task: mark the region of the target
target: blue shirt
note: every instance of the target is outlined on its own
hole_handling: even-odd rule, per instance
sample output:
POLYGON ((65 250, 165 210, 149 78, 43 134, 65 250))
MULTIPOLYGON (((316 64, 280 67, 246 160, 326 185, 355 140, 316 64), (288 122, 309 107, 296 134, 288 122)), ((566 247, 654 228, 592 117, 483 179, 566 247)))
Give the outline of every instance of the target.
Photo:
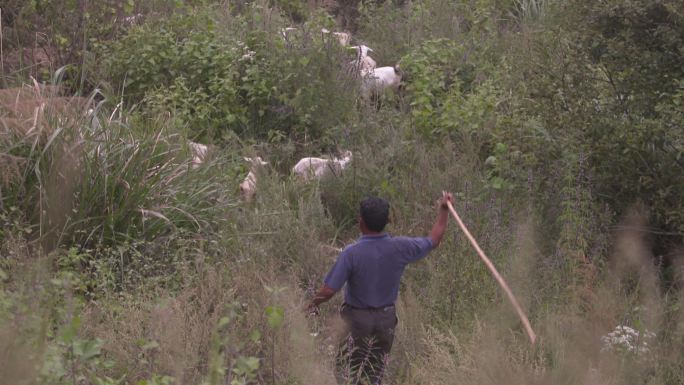
POLYGON ((387 234, 362 235, 357 242, 346 247, 338 257, 335 264, 325 278, 324 283, 336 291, 342 288, 346 282, 345 297, 345 302, 352 306, 362 308, 387 306, 393 304, 397 300, 401 277, 407 264, 418 260, 426 256, 433 247, 432 240, 428 237, 393 237, 387 234))

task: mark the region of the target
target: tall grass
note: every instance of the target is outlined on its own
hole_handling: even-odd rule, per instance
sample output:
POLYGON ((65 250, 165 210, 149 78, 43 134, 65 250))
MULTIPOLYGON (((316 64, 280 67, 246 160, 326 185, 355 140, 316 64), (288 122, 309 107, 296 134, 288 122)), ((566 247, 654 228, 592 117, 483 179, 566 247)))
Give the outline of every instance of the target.
MULTIPOLYGON (((56 250, 75 247, 83 252, 70 254, 60 264, 84 272, 107 271, 87 285, 108 286, 114 282, 100 282, 111 274, 117 284, 122 286, 127 271, 136 270, 142 276, 171 270, 177 257, 168 247, 183 247, 182 240, 200 236, 210 236, 216 229, 234 221, 229 212, 237 203, 237 186, 243 166, 237 161, 237 156, 219 154, 202 167, 192 168, 190 160, 192 156, 184 138, 169 130, 165 119, 147 119, 126 113, 120 114, 105 110, 105 101, 89 111, 82 109, 36 109, 42 123, 29 139, 20 128, 10 125, 2 138, 0 152, 7 162, 3 162, 2 218, 5 228, 2 233, 3 238, 10 237, 18 231, 29 238, 38 255, 44 255, 56 250)), ((52 98, 36 95, 40 102, 50 106, 52 98)))
MULTIPOLYGON (((557 302, 554 291, 546 289, 544 257, 534 243, 543 231, 519 212, 514 215, 495 204, 498 198, 471 192, 460 196, 457 207, 482 244, 497 261, 525 305, 533 311, 532 319, 541 341, 531 348, 517 319, 464 239, 452 225, 443 245, 423 261, 408 268, 398 304, 400 323, 389 369, 390 382, 407 384, 586 383, 623 383, 638 379, 655 383, 677 383, 683 360, 679 351, 681 318, 677 299, 659 291, 642 233, 634 231, 618 234, 611 267, 598 279, 590 301, 564 301, 564 306, 546 306, 557 302), (658 333, 650 352, 640 355, 603 351, 602 337, 619 324, 658 333)), ((341 329, 335 309, 341 298, 324 307, 322 319, 305 319, 302 310, 304 296, 317 287, 336 254, 325 246, 336 238, 353 239, 355 231, 349 224, 335 225, 324 208, 347 195, 331 196, 321 204, 315 189, 307 192, 286 178, 267 173, 262 176, 257 200, 250 209, 232 212, 240 215, 235 227, 227 223, 218 227, 216 237, 206 237, 211 242, 179 251, 195 261, 182 269, 183 283, 179 289, 166 285, 127 290, 126 294, 103 295, 97 302, 73 305, 83 320, 78 335, 103 342, 101 356, 114 365, 95 367, 92 376, 123 378, 129 383, 165 375, 184 383, 198 383, 209 376, 212 347, 217 343, 227 380, 242 378, 234 370, 250 356, 260 359, 254 383, 270 383, 272 370, 277 382, 332 383, 332 364, 341 329), (286 321, 277 329, 270 328, 264 310, 271 306, 283 307, 286 321), (215 327, 226 317, 230 318, 230 326, 215 327)), ((394 209, 391 233, 420 235, 426 231, 435 213, 429 191, 442 185, 468 184, 476 181, 466 169, 444 167, 445 173, 432 178, 418 171, 431 164, 450 164, 453 154, 449 146, 438 152, 417 152, 410 162, 421 167, 403 168, 389 156, 372 151, 372 143, 358 150, 357 176, 362 180, 373 174, 372 168, 395 164, 395 178, 386 183, 394 209), (414 182, 426 186, 425 191, 411 191, 414 182)), ((25 280, 19 261, 27 255, 19 247, 4 265, 11 277, 3 286, 16 294, 25 280)), ((74 290, 69 279, 56 287, 45 287, 46 311, 63 310, 62 290, 74 290)), ((4 312, 20 317, 33 311, 36 305, 4 312)), ((638 228, 639 213, 625 221, 625 228, 638 228)), ((42 271, 42 277, 60 277, 59 271, 42 271)), ((12 297, 11 301, 33 304, 33 299, 12 297)), ((343 181, 326 181, 331 186, 343 186, 343 181)), ((67 318, 51 322, 69 322, 67 318)))
POLYGON ((646 382, 668 384, 681 382, 682 357, 678 347, 681 337, 674 337, 670 322, 682 322, 678 307, 679 299, 664 295, 654 283, 656 278, 646 250, 643 235, 636 232, 625 232, 617 236, 613 268, 607 269, 596 288, 589 307, 578 314, 577 308, 584 305, 578 302, 569 303, 566 308, 538 312, 535 322, 541 338, 537 346, 530 348, 524 340, 523 335, 510 333, 511 323, 515 323, 508 309, 493 307, 490 313, 479 319, 472 331, 463 336, 427 328, 424 341, 428 351, 416 355, 414 383, 491 384, 504 382, 516 384, 545 383, 584 384, 646 382), (629 325, 641 331, 648 330, 655 332, 658 338, 648 345, 648 350, 637 354, 609 350, 601 338, 613 329, 616 325, 629 325))
MULTIPOLYGON (((132 238, 152 239, 165 232, 187 228, 197 232, 206 231, 224 210, 235 203, 222 185, 231 177, 229 173, 224 176, 210 167, 191 170, 189 150, 179 136, 166 130, 164 121, 115 121, 96 111, 88 118, 76 116, 71 120, 57 121, 62 116, 48 116, 57 128, 46 143, 35 143, 23 160, 26 165, 24 187, 28 194, 25 208, 30 212, 30 207, 44 206, 43 212, 35 212, 36 221, 41 227, 41 234, 53 234, 57 246, 63 240, 85 247, 95 244, 110 244, 132 238), (142 130, 134 126, 145 124, 142 130)), ((21 153, 23 148, 5 148, 6 153, 21 153)))

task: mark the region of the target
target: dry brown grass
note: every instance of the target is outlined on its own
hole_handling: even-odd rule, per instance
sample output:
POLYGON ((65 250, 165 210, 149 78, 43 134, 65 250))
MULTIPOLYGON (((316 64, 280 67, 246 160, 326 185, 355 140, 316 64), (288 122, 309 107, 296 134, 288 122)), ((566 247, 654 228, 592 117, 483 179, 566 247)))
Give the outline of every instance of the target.
POLYGON ((67 126, 82 120, 88 108, 92 107, 92 99, 75 96, 60 96, 60 87, 56 86, 42 85, 36 84, 31 87, 25 86, 16 88, 0 89, 0 133, 4 135, 14 135, 18 138, 31 141, 41 137, 44 141, 56 128, 67 126))
POLYGON ((34 372, 39 362, 36 356, 36 351, 29 346, 16 328, 6 325, 0 327, 0 358, 0 384, 5 385, 17 384, 18 385, 27 385, 37 383, 34 376, 29 374, 34 372))
MULTIPOLYGON (((255 207, 241 209, 236 229, 223 229, 223 253, 215 260, 202 248, 191 249, 195 259, 182 274, 187 280, 177 291, 151 286, 102 298, 84 307, 82 335, 104 340, 104 356, 116 365, 99 373, 115 377, 125 376, 125 383, 135 383, 156 374, 167 375, 184 384, 199 383, 207 377, 213 344, 219 339, 229 382, 234 361, 241 356, 258 356, 262 366, 256 383, 270 383, 274 372, 276 383, 333 384, 332 354, 344 330, 336 310, 341 294, 325 307, 321 319, 305 319, 302 309, 307 290, 319 287, 319 278, 330 266, 337 252, 329 247, 336 232, 317 196, 267 173, 260 181, 262 190, 255 207), (270 330, 264 310, 269 306, 281 306, 285 312, 284 324, 276 330, 270 330), (216 324, 229 314, 235 314, 226 330, 217 333, 216 324), (296 204, 287 198, 293 190, 298 192, 296 204), (250 337, 255 330, 262 334, 254 341, 250 337), (283 290, 268 291, 266 286, 283 290)), ((488 291, 489 275, 475 272, 476 257, 452 225, 445 243, 426 260, 408 269, 398 304, 399 324, 387 384, 515 384, 621 384, 633 378, 649 379, 661 369, 651 358, 643 361, 602 351, 601 337, 618 325, 635 321, 628 314, 637 305, 652 309, 639 319, 647 329, 660 333, 665 329, 663 313, 665 301, 655 284, 655 271, 649 268, 648 240, 641 231, 628 231, 615 234, 613 263, 596 286, 590 303, 583 298, 560 307, 539 307, 555 301, 539 292, 540 260, 544 257, 537 246, 538 231, 530 218, 515 226, 497 220, 504 214, 488 212, 489 223, 477 222, 474 227, 480 234, 511 229, 508 237, 493 234, 482 242, 498 252, 500 267, 525 307, 536 309, 531 320, 541 340, 531 348, 512 310, 502 297, 461 298, 474 292, 475 288, 462 289, 465 272, 483 280, 476 286, 488 291), (475 309, 470 323, 464 315, 448 316, 445 311, 464 312, 475 309), (479 305, 466 308, 468 300, 479 305), (459 268, 444 271, 452 263, 459 268)), ((398 211, 403 217, 393 224, 395 233, 420 233, 423 215, 432 219, 434 212, 430 202, 398 211)), ((676 343, 663 342, 653 348, 653 357, 667 356, 674 368, 681 359, 676 343)), ((625 227, 638 226, 643 215, 637 211, 625 220, 625 227)), ((464 206, 472 219, 484 208, 477 205, 464 206)), ((420 162, 433 165, 441 160, 424 158, 420 162)), ((350 230, 344 239, 351 242, 356 234, 350 230)))
POLYGON ((2 197, 1 190, 3 188, 8 188, 19 179, 25 169, 27 161, 25 158, 5 153, 0 153, 0 198, 2 197))
POLYGON ((43 114, 66 115, 84 113, 89 103, 89 99, 82 97, 74 96, 68 97, 54 96, 47 98, 22 99, 8 103, 1 104, 2 110, 7 116, 19 119, 27 119, 34 118, 37 112, 43 114))
POLYGON ((198 383, 208 372, 208 359, 218 320, 234 311, 239 315, 232 320, 223 339, 225 344, 222 350, 226 356, 225 364, 229 367, 239 355, 256 355, 262 358, 262 367, 271 368, 270 351, 274 353, 275 372, 278 379, 297 378, 303 383, 331 384, 333 377, 328 367, 330 357, 320 355, 302 308, 302 293, 288 282, 275 278, 267 265, 260 268, 252 265, 237 270, 206 267, 188 288, 174 295, 169 293, 140 293, 131 297, 112 299, 119 306, 102 306, 102 303, 87 307, 83 317, 84 333, 105 340, 106 356, 117 363, 111 374, 126 374, 127 381, 131 383, 148 378, 154 373, 171 376, 181 383, 198 383), (264 309, 272 304, 285 308, 285 322, 279 330, 271 331, 266 323, 264 309), (276 295, 269 293, 264 286, 265 282, 274 287, 281 287, 285 290, 276 295), (261 331, 262 337, 256 342, 249 342, 248 336, 255 331, 261 331), (270 350, 273 338, 275 350, 270 350))
MULTIPOLYGON (((333 384, 333 352, 344 331, 335 307, 342 301, 341 294, 323 308, 322 318, 306 319, 302 311, 306 295, 316 288, 338 252, 329 246, 354 241, 356 229, 336 229, 319 198, 318 186, 301 186, 267 171, 260 179, 260 193, 253 205, 234 210, 235 227, 219 229, 220 235, 208 246, 200 241, 186 251, 194 256, 181 274, 184 283, 176 290, 144 284, 140 289, 106 296, 84 306, 82 335, 103 340, 104 356, 116 364, 112 369, 100 369, 99 374, 120 377, 130 384, 157 375, 167 375, 184 384, 200 383, 212 371, 208 361, 218 340, 228 382, 238 356, 258 356, 261 366, 256 383, 270 383, 274 374, 276 383, 333 384), (271 305, 284 308, 285 322, 276 330, 270 329, 264 310, 271 305), (233 313, 230 323, 223 331, 216 331, 220 319, 233 313)), ((620 384, 631 378, 646 378, 661 369, 651 360, 640 361, 601 351, 601 337, 620 324, 635 322, 630 312, 637 304, 653 310, 639 319, 647 329, 660 333, 666 328, 663 314, 665 301, 656 284, 655 271, 649 268, 648 239, 640 230, 616 233, 611 267, 598 279, 592 296, 562 303, 541 291, 545 256, 537 245, 543 230, 536 228, 533 218, 518 214, 518 225, 503 220, 509 216, 495 198, 473 199, 465 188, 459 207, 486 250, 492 254, 525 308, 533 310, 531 320, 541 340, 531 348, 509 304, 499 295, 486 270, 480 271, 480 262, 452 223, 443 245, 425 260, 407 269, 398 304, 399 324, 386 383, 399 384, 620 384)), ((397 201, 392 233, 420 235, 435 216, 429 194, 412 186, 418 184, 430 190, 464 177, 468 166, 449 167, 453 151, 447 145, 441 152, 405 154, 419 169, 408 172, 406 184, 395 185, 402 195, 417 197, 414 204, 397 201), (431 168, 448 170, 432 181, 418 170, 431 168)), ((387 161, 369 151, 359 156, 359 174, 387 161)), ((653 356, 669 355, 675 368, 680 357, 675 344, 665 343, 654 348, 653 356)), ((623 224, 627 229, 643 224, 643 213, 637 210, 623 224)), ((60 184, 68 176, 62 176, 49 183, 60 184)))
POLYGON ((79 189, 85 176, 83 166, 81 162, 84 142, 80 137, 57 144, 53 150, 52 166, 45 180, 43 206, 44 213, 41 225, 43 250, 51 251, 60 244, 64 228, 69 225, 70 215, 75 208, 76 200, 75 194, 79 189))
POLYGON ((120 301, 120 306, 105 307, 99 306, 87 307, 84 316, 84 327, 87 333, 106 341, 104 348, 108 357, 117 363, 113 371, 119 374, 126 374, 127 380, 134 383, 150 377, 155 373, 173 377, 182 383, 198 383, 207 370, 207 360, 213 332, 218 321, 224 314, 225 305, 235 302, 234 293, 224 273, 207 269, 195 283, 175 296, 162 292, 157 293, 141 292, 120 301))
POLYGON ((45 99, 59 96, 61 92, 61 87, 49 85, 38 85, 38 87, 25 85, 24 86, 4 89, 0 89, 0 105, 6 106, 10 106, 20 101, 37 99, 41 98, 45 99))

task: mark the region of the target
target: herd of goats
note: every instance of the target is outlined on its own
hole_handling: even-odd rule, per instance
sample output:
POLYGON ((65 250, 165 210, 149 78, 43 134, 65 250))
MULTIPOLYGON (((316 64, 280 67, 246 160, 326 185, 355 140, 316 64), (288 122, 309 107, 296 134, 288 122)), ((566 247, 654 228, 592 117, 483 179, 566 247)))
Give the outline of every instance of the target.
MULTIPOLYGON (((348 166, 352 159, 352 151, 345 151, 338 157, 305 157, 299 160, 292 169, 293 174, 302 181, 320 180, 326 176, 332 173, 340 172, 348 166)), ((257 155, 256 157, 244 157, 243 159, 250 165, 248 174, 239 186, 242 198, 247 202, 251 201, 255 197, 257 186, 257 176, 259 168, 270 164, 257 155)), ((191 164, 193 168, 199 167, 206 160, 209 149, 208 146, 190 141, 188 144, 192 157, 191 164)))
MULTIPOLYGON (((46 123, 46 119, 40 119, 44 111, 63 112, 82 110, 92 111, 92 99, 74 96, 70 97, 59 97, 60 87, 40 85, 34 81, 34 87, 23 87, 0 90, 0 112, 5 111, 0 118, 0 130, 21 132, 26 136, 33 132, 44 131, 40 128, 46 123)), ((375 60, 369 54, 374 50, 362 44, 350 47, 351 35, 345 32, 332 32, 326 29, 321 29, 322 36, 337 42, 344 48, 356 51, 356 58, 348 64, 347 69, 361 80, 360 95, 362 100, 367 100, 386 91, 398 91, 402 76, 400 69, 396 66, 377 67, 375 60)), ((342 171, 349 165, 352 159, 352 151, 343 151, 340 155, 332 157, 305 157, 298 161, 292 170, 293 174, 301 180, 319 180, 330 174, 342 171)), ((250 165, 248 174, 240 185, 240 192, 245 201, 251 201, 256 194, 258 169, 268 164, 257 156, 243 159, 250 165)), ((191 157, 190 165, 194 168, 205 162, 209 149, 207 145, 193 142, 189 142, 191 157)), ((280 33, 287 44, 291 44, 299 29, 290 27, 281 29, 280 33)), ((251 60, 255 52, 249 51, 243 59, 251 60)))
MULTIPOLYGON (((356 50, 356 58, 348 64, 348 68, 353 76, 361 78, 361 85, 360 92, 363 100, 369 100, 372 96, 376 96, 388 91, 398 91, 402 78, 402 73, 398 65, 378 67, 376 61, 368 54, 374 51, 369 47, 363 44, 352 46, 349 45, 351 41, 351 35, 346 32, 332 32, 324 28, 320 30, 323 37, 332 36, 342 47, 356 50)), ((297 34, 298 28, 289 27, 281 29, 281 35, 285 42, 289 44, 291 39, 297 34)))
MULTIPOLYGON (((331 36, 343 47, 352 49, 356 51, 356 58, 348 64, 348 68, 361 78, 361 87, 360 92, 363 100, 368 100, 373 96, 381 94, 387 91, 397 91, 401 83, 402 75, 398 66, 377 67, 376 61, 368 54, 374 51, 369 47, 362 44, 350 47, 351 35, 345 32, 332 32, 324 28, 320 31, 324 37, 331 36)), ((352 160, 352 151, 344 151, 341 155, 333 157, 306 157, 299 160, 292 169, 292 173, 302 181, 320 180, 329 174, 339 172, 345 169, 352 160)), ((248 174, 239 186, 242 198, 246 201, 251 201, 256 194, 258 169, 269 164, 260 157, 245 157, 244 160, 250 165, 248 174)), ((208 151, 208 146, 199 143, 189 142, 189 146, 192 156, 191 167, 197 167, 205 161, 208 151)), ((290 27, 281 29, 281 35, 288 44, 298 30, 297 28, 290 27)), ((254 52, 250 50, 242 59, 253 59, 254 52)))

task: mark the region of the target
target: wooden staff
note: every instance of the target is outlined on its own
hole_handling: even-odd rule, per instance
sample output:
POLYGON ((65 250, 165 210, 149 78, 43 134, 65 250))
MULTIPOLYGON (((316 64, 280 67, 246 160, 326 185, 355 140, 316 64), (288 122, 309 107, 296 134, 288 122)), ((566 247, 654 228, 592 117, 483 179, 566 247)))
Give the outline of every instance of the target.
POLYGON ((506 294, 509 300, 515 309, 519 317, 522 322, 529 337, 531 343, 533 346, 536 340, 536 336, 527 317, 507 284, 490 260, 481 249, 476 241, 462 221, 453 207, 452 203, 448 201, 447 204, 451 213, 480 257, 506 294))

